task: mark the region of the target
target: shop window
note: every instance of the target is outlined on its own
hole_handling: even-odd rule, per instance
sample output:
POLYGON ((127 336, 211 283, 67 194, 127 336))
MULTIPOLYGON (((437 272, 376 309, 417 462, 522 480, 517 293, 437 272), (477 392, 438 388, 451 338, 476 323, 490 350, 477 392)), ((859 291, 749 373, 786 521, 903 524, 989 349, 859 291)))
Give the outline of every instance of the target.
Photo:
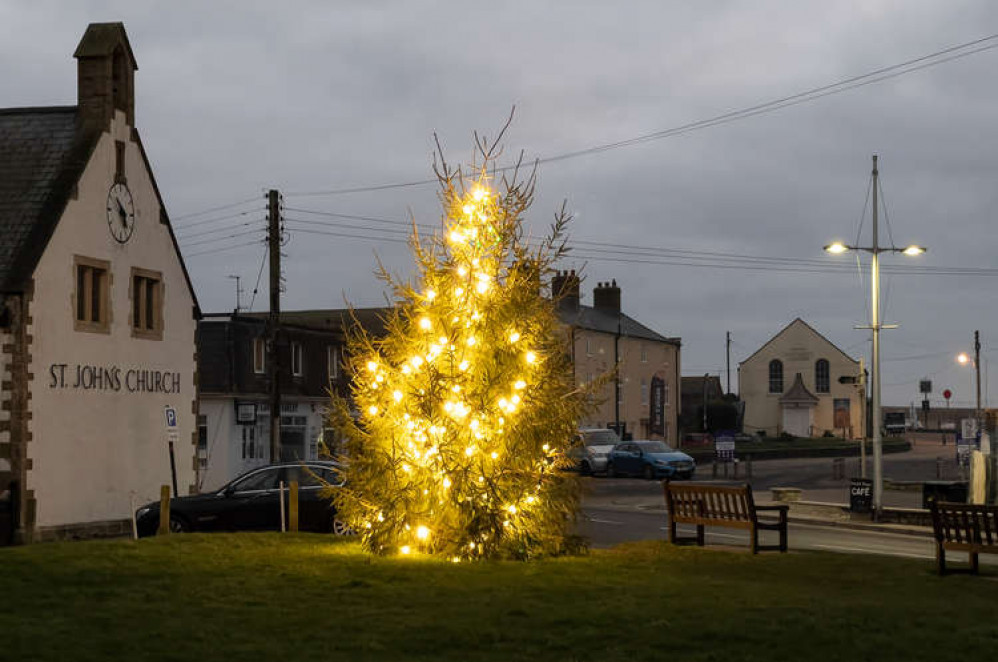
POLYGON ((641 402, 642 406, 647 406, 649 402, 648 395, 648 383, 646 378, 642 378, 641 383, 641 402))
POLYGON ((162 278, 160 273, 137 268, 132 268, 131 273, 131 290, 132 312, 131 316, 132 336, 150 339, 161 340, 163 336, 163 311, 162 278))
POLYGON ((338 346, 327 346, 327 364, 328 378, 331 380, 337 380, 340 376, 340 351, 338 346))
POLYGON ((75 314, 74 329, 78 331, 110 333, 110 309, 109 305, 110 291, 110 262, 79 256, 75 256, 74 263, 76 282, 74 297, 74 308, 75 314))

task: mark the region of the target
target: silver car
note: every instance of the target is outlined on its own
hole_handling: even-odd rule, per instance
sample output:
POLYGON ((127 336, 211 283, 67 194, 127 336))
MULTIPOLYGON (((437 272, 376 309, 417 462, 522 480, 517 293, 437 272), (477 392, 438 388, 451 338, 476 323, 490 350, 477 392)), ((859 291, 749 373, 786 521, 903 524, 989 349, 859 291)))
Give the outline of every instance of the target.
POLYGON ((576 460, 576 466, 582 475, 589 475, 606 472, 609 452, 620 441, 616 432, 610 429, 596 428, 598 429, 583 429, 579 431, 579 444, 572 449, 571 457, 576 460))

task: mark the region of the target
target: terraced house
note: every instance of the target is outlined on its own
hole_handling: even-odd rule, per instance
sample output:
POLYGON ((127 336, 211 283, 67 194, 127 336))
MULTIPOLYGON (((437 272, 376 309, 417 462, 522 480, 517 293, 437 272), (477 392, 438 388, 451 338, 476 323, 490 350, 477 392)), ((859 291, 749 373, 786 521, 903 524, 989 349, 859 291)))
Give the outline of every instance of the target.
POLYGON ((157 498, 161 485, 168 484, 185 494, 195 486, 196 390, 195 331, 199 308, 135 121, 134 74, 138 67, 122 23, 90 24, 75 51, 78 75, 77 105, 0 109, 0 478, 0 541, 21 541, 127 531, 133 504, 157 498))

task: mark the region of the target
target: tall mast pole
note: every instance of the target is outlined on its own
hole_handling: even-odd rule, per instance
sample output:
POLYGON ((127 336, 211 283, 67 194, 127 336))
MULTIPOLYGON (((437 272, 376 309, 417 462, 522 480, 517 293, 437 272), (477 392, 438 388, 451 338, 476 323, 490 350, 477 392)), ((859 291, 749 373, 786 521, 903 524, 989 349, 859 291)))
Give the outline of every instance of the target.
POLYGON ((881 326, 879 304, 880 274, 879 267, 878 220, 878 176, 877 155, 873 155, 872 184, 872 227, 871 292, 872 362, 872 408, 871 415, 874 482, 873 489, 873 504, 875 516, 879 517, 882 509, 882 500, 883 478, 882 472, 881 399, 880 340, 881 326))
POLYGON ((281 460, 280 422, 281 418, 281 392, 279 358, 280 295, 281 219, 279 190, 270 190, 268 194, 268 208, 269 274, 270 306, 268 322, 267 363, 269 379, 270 439, 270 460, 273 464, 281 460))

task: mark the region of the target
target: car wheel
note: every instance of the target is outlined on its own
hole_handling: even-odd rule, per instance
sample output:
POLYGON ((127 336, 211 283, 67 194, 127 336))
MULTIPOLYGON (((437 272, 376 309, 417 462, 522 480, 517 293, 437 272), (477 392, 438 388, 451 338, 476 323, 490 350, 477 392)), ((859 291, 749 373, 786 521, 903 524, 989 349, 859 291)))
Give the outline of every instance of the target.
POLYGON ((619 474, 616 471, 614 466, 612 462, 607 463, 606 473, 607 477, 612 478, 618 477, 619 474))
POLYGON ((350 536, 355 535, 355 531, 344 522, 338 518, 334 518, 332 522, 331 533, 336 536, 350 536))
POLYGON ((170 533, 185 533, 191 530, 187 521, 180 517, 172 514, 169 521, 169 529, 170 533))
POLYGON ((589 463, 585 461, 581 463, 580 472, 582 476, 588 476, 592 475, 592 469, 589 463))
POLYGON ((655 477, 655 473, 653 467, 650 465, 645 465, 643 472, 644 478, 647 480, 653 480, 655 477))

